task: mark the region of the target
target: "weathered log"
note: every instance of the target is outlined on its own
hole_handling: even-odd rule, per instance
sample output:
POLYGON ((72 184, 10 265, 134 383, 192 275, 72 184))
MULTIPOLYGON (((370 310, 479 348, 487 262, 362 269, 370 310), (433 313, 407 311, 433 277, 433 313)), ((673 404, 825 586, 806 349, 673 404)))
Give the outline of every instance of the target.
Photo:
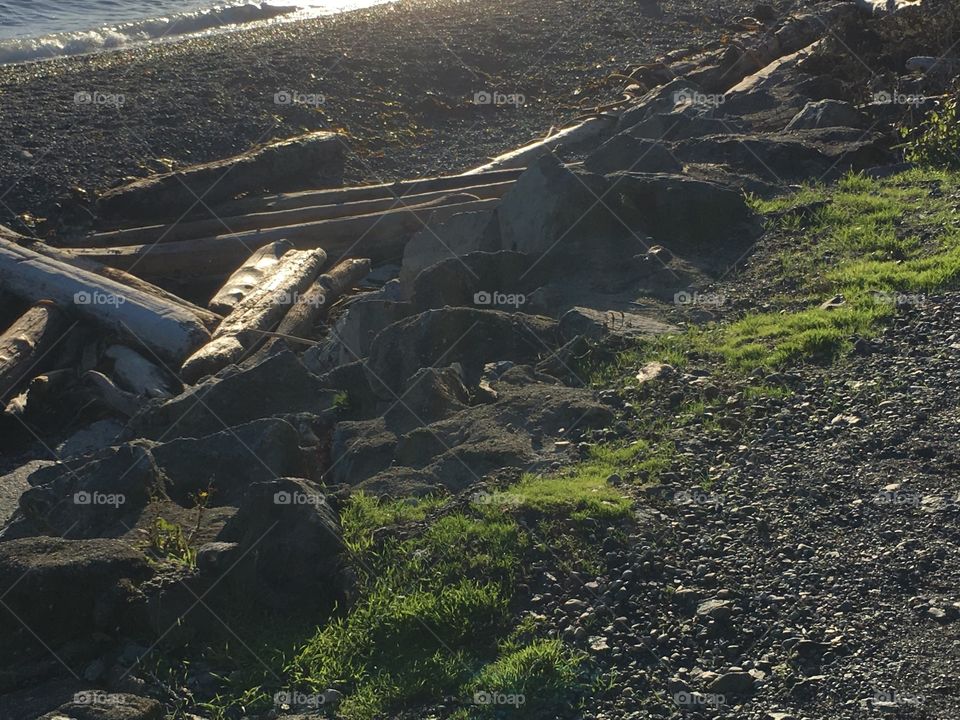
POLYGON ((505 169, 484 174, 471 173, 346 188, 326 190, 313 190, 246 198, 220 205, 214 208, 220 216, 226 217, 268 212, 377 200, 391 199, 435 192, 469 192, 470 188, 479 185, 485 186, 514 180, 522 173, 522 169, 505 169))
POLYGON ((600 115, 586 120, 576 125, 565 128, 550 136, 496 157, 489 162, 468 172, 468 175, 483 174, 508 168, 526 168, 530 163, 547 153, 566 147, 593 140, 612 130, 616 126, 617 117, 613 115, 600 115))
POLYGON ((290 189, 307 185, 338 184, 342 177, 344 158, 344 143, 336 133, 321 131, 277 142, 228 158, 146 178, 107 191, 101 195, 98 204, 101 217, 171 219, 182 217, 194 209, 222 202, 242 193, 265 191, 269 189, 290 189))
POLYGON ((221 278, 235 271, 256 250, 268 243, 287 239, 298 249, 324 248, 333 260, 349 257, 368 257, 375 263, 399 258, 409 237, 431 221, 437 222, 460 212, 493 208, 499 203, 499 199, 477 200, 469 196, 454 195, 427 204, 363 216, 322 221, 260 232, 251 232, 157 245, 140 245, 101 249, 89 248, 63 250, 67 257, 89 260, 128 271, 146 279, 181 278, 221 278))
MULTIPOLYGON (((363 215, 390 210, 401 207, 413 206, 440 199, 451 193, 442 190, 427 193, 343 203, 322 205, 196 221, 119 230, 95 234, 69 244, 76 247, 102 247, 159 242, 170 242, 214 236, 227 232, 236 233, 254 230, 264 230, 324 220, 363 215)), ((501 198, 514 181, 510 180, 503 182, 466 187, 461 190, 480 199, 501 198)))
POLYGON ((291 308, 277 329, 277 333, 298 337, 306 337, 311 334, 316 321, 347 291, 369 274, 371 267, 370 259, 349 259, 338 264, 328 273, 319 276, 309 289, 291 308))
MULTIPOLYGON (((52 247, 36 240, 7 231, 5 238, 16 245, 61 262, 79 267, 157 298, 179 306, 188 313, 193 314, 210 331, 214 330, 223 319, 220 315, 198 306, 166 290, 122 270, 107 266, 90 259, 79 258, 71 254, 70 251, 52 247)), ((4 237, 2 232, 0 237, 4 237)))
POLYGON ((120 387, 138 396, 150 398, 168 398, 178 393, 180 389, 164 370, 132 349, 121 345, 113 345, 104 352, 104 357, 113 362, 112 376, 120 387))
POLYGON ((83 374, 84 385, 91 393, 93 399, 120 415, 127 418, 133 417, 141 408, 142 402, 135 394, 122 390, 107 376, 97 371, 91 370, 83 374))
POLYGON ((52 302, 42 302, 32 307, 9 328, 0 335, 0 401, 7 399, 23 382, 29 379, 31 371, 42 361, 44 357, 60 338, 67 323, 65 315, 52 302))
POLYGON ((293 245, 284 239, 264 246, 252 254, 248 260, 235 272, 231 276, 209 303, 210 308, 222 314, 229 314, 243 298, 251 292, 277 264, 286 253, 293 249, 293 245))
POLYGON ((260 331, 271 331, 291 307, 312 284, 319 274, 327 258, 327 254, 321 249, 288 252, 256 289, 241 300, 221 324, 209 343, 198 350, 185 361, 181 369, 181 377, 188 382, 194 382, 242 359, 245 354, 254 350, 263 339, 260 331))
POLYGON ((960 59, 928 56, 916 56, 908 59, 905 65, 907 70, 928 73, 935 71, 947 75, 953 75, 960 71, 960 59))
POLYGON ((0 238, 0 287, 29 303, 49 299, 65 310, 143 344, 161 357, 178 363, 209 340, 210 334, 199 320, 180 306, 109 279, 82 268, 62 262, 22 247, 6 239, 0 238))

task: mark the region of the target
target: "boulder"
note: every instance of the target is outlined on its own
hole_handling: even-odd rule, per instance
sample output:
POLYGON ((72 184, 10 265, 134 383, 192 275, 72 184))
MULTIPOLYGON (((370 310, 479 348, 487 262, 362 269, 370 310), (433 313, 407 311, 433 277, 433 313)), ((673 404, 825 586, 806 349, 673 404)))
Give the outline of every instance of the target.
POLYGON ((523 309, 532 278, 525 277, 531 264, 529 257, 522 253, 507 251, 470 253, 461 257, 444 260, 422 271, 414 281, 411 302, 416 313, 447 306, 475 306, 506 311, 523 309))
POLYGON ((151 452, 151 443, 139 441, 104 450, 92 456, 86 456, 38 469, 27 478, 32 487, 23 493, 20 499, 20 508, 24 516, 36 528, 62 536, 75 538, 118 537, 125 534, 135 522, 153 494, 163 493, 163 479, 151 452))
POLYGON ((238 511, 221 533, 221 541, 238 543, 237 556, 241 558, 224 577, 226 584, 258 603, 279 611, 295 610, 308 612, 328 611, 346 598, 348 591, 347 573, 343 558, 345 551, 339 519, 321 492, 305 480, 293 478, 279 478, 250 485, 238 511))
POLYGON ((623 338, 654 335, 677 331, 675 327, 639 313, 616 310, 601 311, 590 308, 575 306, 569 310, 560 318, 558 327, 561 340, 567 343, 580 335, 593 340, 598 340, 608 336, 614 336, 623 338))
MULTIPOLYGON (((684 110, 667 113, 656 113, 624 131, 625 135, 638 139, 664 142, 711 135, 742 133, 749 129, 749 123, 737 118, 721 118, 701 112, 693 112, 684 110)), ((654 171, 677 172, 668 168, 651 170, 654 171)), ((651 171, 638 167, 636 171, 651 171)))
POLYGON ((405 296, 409 297, 413 280, 424 269, 441 261, 477 251, 490 251, 499 248, 499 237, 498 226, 492 210, 455 214, 436 226, 427 226, 412 237, 405 247, 399 278, 405 296))
POLYGON ((18 663, 37 657, 56 662, 49 656, 70 641, 81 652, 96 652, 96 645, 90 638, 95 634, 115 635, 119 632, 136 632, 140 627, 140 596, 137 585, 150 579, 153 573, 146 557, 122 541, 102 538, 77 540, 42 536, 0 542, 0 588, 4 589, 3 602, 0 606, 0 630, 4 651, 0 664, 0 689, 6 688, 19 672, 18 663))
POLYGON ((659 142, 656 137, 649 139, 642 139, 629 133, 620 133, 603 144, 586 159, 583 167, 590 172, 604 175, 618 171, 679 173, 683 168, 663 143, 659 142))
POLYGON ((398 400, 385 415, 387 426, 395 432, 403 432, 444 419, 466 408, 470 400, 468 391, 464 385, 458 368, 452 367, 439 368, 427 367, 419 370, 409 379, 398 400))
POLYGON ((866 127, 867 121, 866 117, 850 103, 831 99, 809 102, 793 118, 784 129, 791 130, 832 127, 848 127, 859 128, 866 127))
POLYGON ((156 700, 126 693, 116 693, 90 689, 77 692, 72 701, 61 706, 56 710, 43 716, 37 720, 164 720, 165 714, 162 705, 156 700))
POLYGON ((562 243, 569 243, 573 238, 594 234, 615 224, 614 220, 598 200, 606 192, 607 184, 602 177, 585 173, 577 173, 563 166, 557 158, 547 154, 534 162, 505 195, 498 210, 502 249, 521 252, 534 257, 556 250, 562 243))
POLYGON ((331 407, 336 392, 323 387, 318 378, 307 370, 292 351, 283 349, 247 368, 231 367, 191 388, 179 396, 167 401, 151 403, 132 419, 129 428, 133 436, 167 440, 182 437, 200 438, 260 418, 288 415, 303 412, 319 415, 331 407))
POLYGON ((336 425, 333 436, 331 450, 331 465, 323 480, 329 485, 342 484, 354 485, 373 476, 390 467, 393 462, 395 449, 398 439, 396 433, 388 429, 385 418, 381 417, 369 420, 340 422, 336 425))
POLYGON ((190 507, 196 494, 203 490, 211 489, 210 502, 215 505, 238 505, 250 484, 284 476, 306 476, 307 466, 297 430, 286 420, 278 418, 263 418, 198 439, 182 438, 154 447, 153 455, 167 482, 167 492, 172 499, 186 507, 190 507))
POLYGON ((498 360, 512 360, 516 362, 531 362, 552 347, 555 335, 555 323, 547 318, 491 310, 448 308, 426 311, 393 324, 377 335, 371 347, 369 362, 366 367, 368 379, 374 392, 385 400, 396 399, 409 379, 421 368, 442 364, 460 363, 463 367, 465 384, 470 388, 478 382, 485 363, 498 360))
MULTIPOLYGON (((728 187, 679 175, 625 173, 613 176, 621 214, 627 222, 638 223, 659 243, 675 253, 698 248, 726 239, 740 227, 752 220, 753 216, 742 194, 728 187)), ((749 241, 750 235, 742 238, 749 241)))
POLYGON ((53 465, 54 461, 36 460, 28 463, 0 477, 0 529, 6 526, 14 516, 16 510, 19 506, 20 497, 30 486, 28 479, 35 471, 53 465))
POLYGON ((675 143, 674 152, 683 163, 705 163, 722 164, 736 172, 755 175, 764 180, 781 184, 813 179, 827 179, 839 176, 852 169, 857 170, 882 164, 888 160, 890 154, 880 133, 868 133, 852 128, 817 128, 766 134, 741 134, 691 139, 675 143))
POLYGON ((338 366, 358 361, 367 356, 374 337, 382 330, 391 324, 411 314, 412 310, 411 303, 385 299, 378 297, 367 297, 361 296, 348 304, 331 329, 326 339, 306 352, 303 359, 304 365, 312 371, 319 374, 324 373, 338 366))

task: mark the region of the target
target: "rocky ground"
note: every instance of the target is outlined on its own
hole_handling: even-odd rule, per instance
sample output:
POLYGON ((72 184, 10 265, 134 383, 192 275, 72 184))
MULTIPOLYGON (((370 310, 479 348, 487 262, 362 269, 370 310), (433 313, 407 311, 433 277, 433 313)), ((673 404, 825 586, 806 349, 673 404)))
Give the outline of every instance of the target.
POLYGON ((77 205, 80 218, 91 194, 129 178, 231 155, 267 141, 319 129, 342 129, 350 134, 349 182, 372 182, 457 171, 529 141, 614 97, 624 82, 608 76, 672 50, 701 47, 736 29, 737 19, 750 13, 752 1, 720 3, 688 0, 592 2, 565 0, 546 7, 535 1, 474 0, 466 3, 411 0, 355 13, 137 49, 0 68, 0 146, 0 223, 14 223, 20 215, 39 232, 35 218, 50 217, 55 226, 77 205), (74 95, 85 92, 123 97, 123 104, 77 105, 74 95), (475 94, 486 92, 521 98, 523 103, 474 104, 475 94), (308 104, 276 104, 274 95, 282 92, 314 97, 308 104))
MULTIPOLYGON (((833 73, 854 53, 891 68, 941 42, 941 34, 898 30, 948 26, 949 2, 865 21, 852 6, 819 7, 805 20, 769 21, 781 38, 802 36, 797 53, 741 83, 733 74, 761 47, 746 34, 672 80, 650 83, 592 144, 533 160, 495 208, 457 215, 412 237, 399 264, 380 264, 303 344, 272 342, 235 365, 191 383, 91 324, 78 321, 0 416, 4 476, 0 477, 0 717, 21 720, 221 720, 295 718, 711 718, 765 720, 956 716, 956 629, 960 621, 955 536, 960 294, 959 181, 955 172, 904 164, 899 129, 919 107, 940 108, 953 77, 902 73, 891 79, 833 73), (815 49, 808 33, 822 10, 839 28, 815 49), (924 96, 904 106, 871 94, 881 83, 924 96), (137 386, 145 365, 153 370, 149 387, 137 386)), ((939 147, 935 125, 912 146, 939 147)), ((12 300, 0 306, 14 320, 25 308, 12 300)))

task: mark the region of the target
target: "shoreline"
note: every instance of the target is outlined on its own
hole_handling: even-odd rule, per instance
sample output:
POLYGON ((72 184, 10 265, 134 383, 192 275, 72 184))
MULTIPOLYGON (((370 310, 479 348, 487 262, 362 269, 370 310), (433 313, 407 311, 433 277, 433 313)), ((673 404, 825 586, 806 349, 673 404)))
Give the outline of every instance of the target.
POLYGON ((678 48, 702 45, 721 36, 732 21, 750 11, 749 1, 713 7, 687 0, 664 2, 661 8, 626 0, 611 3, 560 1, 547 12, 537 1, 476 0, 472 2, 410 0, 324 17, 97 54, 0 67, 0 145, 8 149, 0 161, 0 222, 44 235, 43 217, 58 223, 84 217, 83 207, 95 194, 124 180, 231 155, 268 141, 326 128, 346 131, 351 149, 345 183, 377 182, 461 170, 535 138, 596 105, 616 98, 624 83, 604 78, 678 48), (524 105, 476 105, 478 92, 524 98, 524 105), (285 92, 324 98, 314 105, 277 105, 273 96, 285 92), (76 104, 78 92, 123 98, 123 103, 76 104))

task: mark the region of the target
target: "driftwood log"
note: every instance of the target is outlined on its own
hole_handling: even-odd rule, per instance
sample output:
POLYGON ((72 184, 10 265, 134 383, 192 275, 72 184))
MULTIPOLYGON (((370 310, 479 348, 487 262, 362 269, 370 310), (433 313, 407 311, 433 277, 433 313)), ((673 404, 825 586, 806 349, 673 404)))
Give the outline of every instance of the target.
POLYGON ((427 204, 363 216, 322 221, 260 232, 254 231, 208 238, 155 245, 140 245, 111 248, 87 248, 63 250, 65 256, 78 260, 88 260, 127 271, 149 280, 213 278, 222 278, 235 271, 256 250, 268 243, 287 239, 298 249, 324 248, 334 261, 348 257, 368 257, 375 263, 399 258, 409 237, 429 223, 441 221, 457 213, 493 208, 500 202, 496 199, 478 200, 470 196, 453 195, 427 204))
POLYGON ((475 173, 427 178, 374 185, 326 190, 312 190, 247 198, 217 206, 215 210, 223 217, 333 205, 376 200, 390 199, 436 192, 469 192, 469 188, 480 185, 486 186, 515 180, 521 173, 523 169, 507 169, 483 174, 479 177, 475 173))
MULTIPOLYGON (((450 195, 449 191, 440 190, 431 192, 409 195, 313 206, 180 223, 118 230, 94 234, 69 244, 81 247, 103 247, 160 242, 172 242, 254 230, 263 230, 331 219, 364 215, 427 203, 450 195)), ((508 180, 500 182, 466 187, 459 191, 482 199, 501 198, 515 181, 508 180)))
POLYGON ((338 184, 342 178, 345 142, 335 133, 321 131, 277 142, 228 158, 146 178, 106 191, 98 201, 101 217, 129 219, 175 219, 243 193, 327 184, 338 184))
POLYGON ((0 232, 0 239, 5 239, 14 244, 58 261, 79 267, 118 283, 178 306, 185 311, 193 315, 210 331, 214 330, 223 319, 220 315, 192 303, 166 290, 122 270, 104 265, 93 260, 78 258, 69 251, 51 247, 41 242, 7 231, 6 235, 0 232))
POLYGON ((348 259, 338 264, 327 273, 320 275, 310 288, 291 308, 277 329, 277 334, 303 338, 310 336, 318 319, 326 313, 346 292, 369 274, 371 267, 370 259, 348 259))
POLYGON ((198 350, 185 361, 181 369, 181 377, 187 382, 194 382, 240 360, 263 341, 262 331, 271 331, 316 279, 327 259, 327 254, 321 249, 288 252, 254 291, 245 296, 224 320, 209 342, 198 350))
POLYGON ((211 309, 223 314, 229 314, 243 298, 251 292, 272 270, 286 253, 293 249, 293 245, 284 239, 264 246, 252 254, 237 271, 233 273, 227 281, 211 300, 209 304, 211 309))
POLYGON ((42 302, 32 307, 9 328, 0 335, 0 401, 6 400, 22 383, 30 378, 32 372, 61 337, 67 325, 67 318, 52 302, 42 302))
POLYGON ((547 153, 563 148, 594 140, 615 128, 618 118, 614 115, 600 115, 586 120, 576 125, 565 128, 546 138, 534 142, 496 157, 489 162, 468 172, 467 175, 482 175, 511 168, 523 169, 530 165, 533 161, 547 153))
POLYGON ((0 286, 10 293, 28 302, 49 300, 73 314, 140 343, 161 357, 179 364, 184 358, 209 341, 210 334, 198 318, 178 305, 99 275, 80 267, 62 262, 20 246, 0 237, 0 286))

